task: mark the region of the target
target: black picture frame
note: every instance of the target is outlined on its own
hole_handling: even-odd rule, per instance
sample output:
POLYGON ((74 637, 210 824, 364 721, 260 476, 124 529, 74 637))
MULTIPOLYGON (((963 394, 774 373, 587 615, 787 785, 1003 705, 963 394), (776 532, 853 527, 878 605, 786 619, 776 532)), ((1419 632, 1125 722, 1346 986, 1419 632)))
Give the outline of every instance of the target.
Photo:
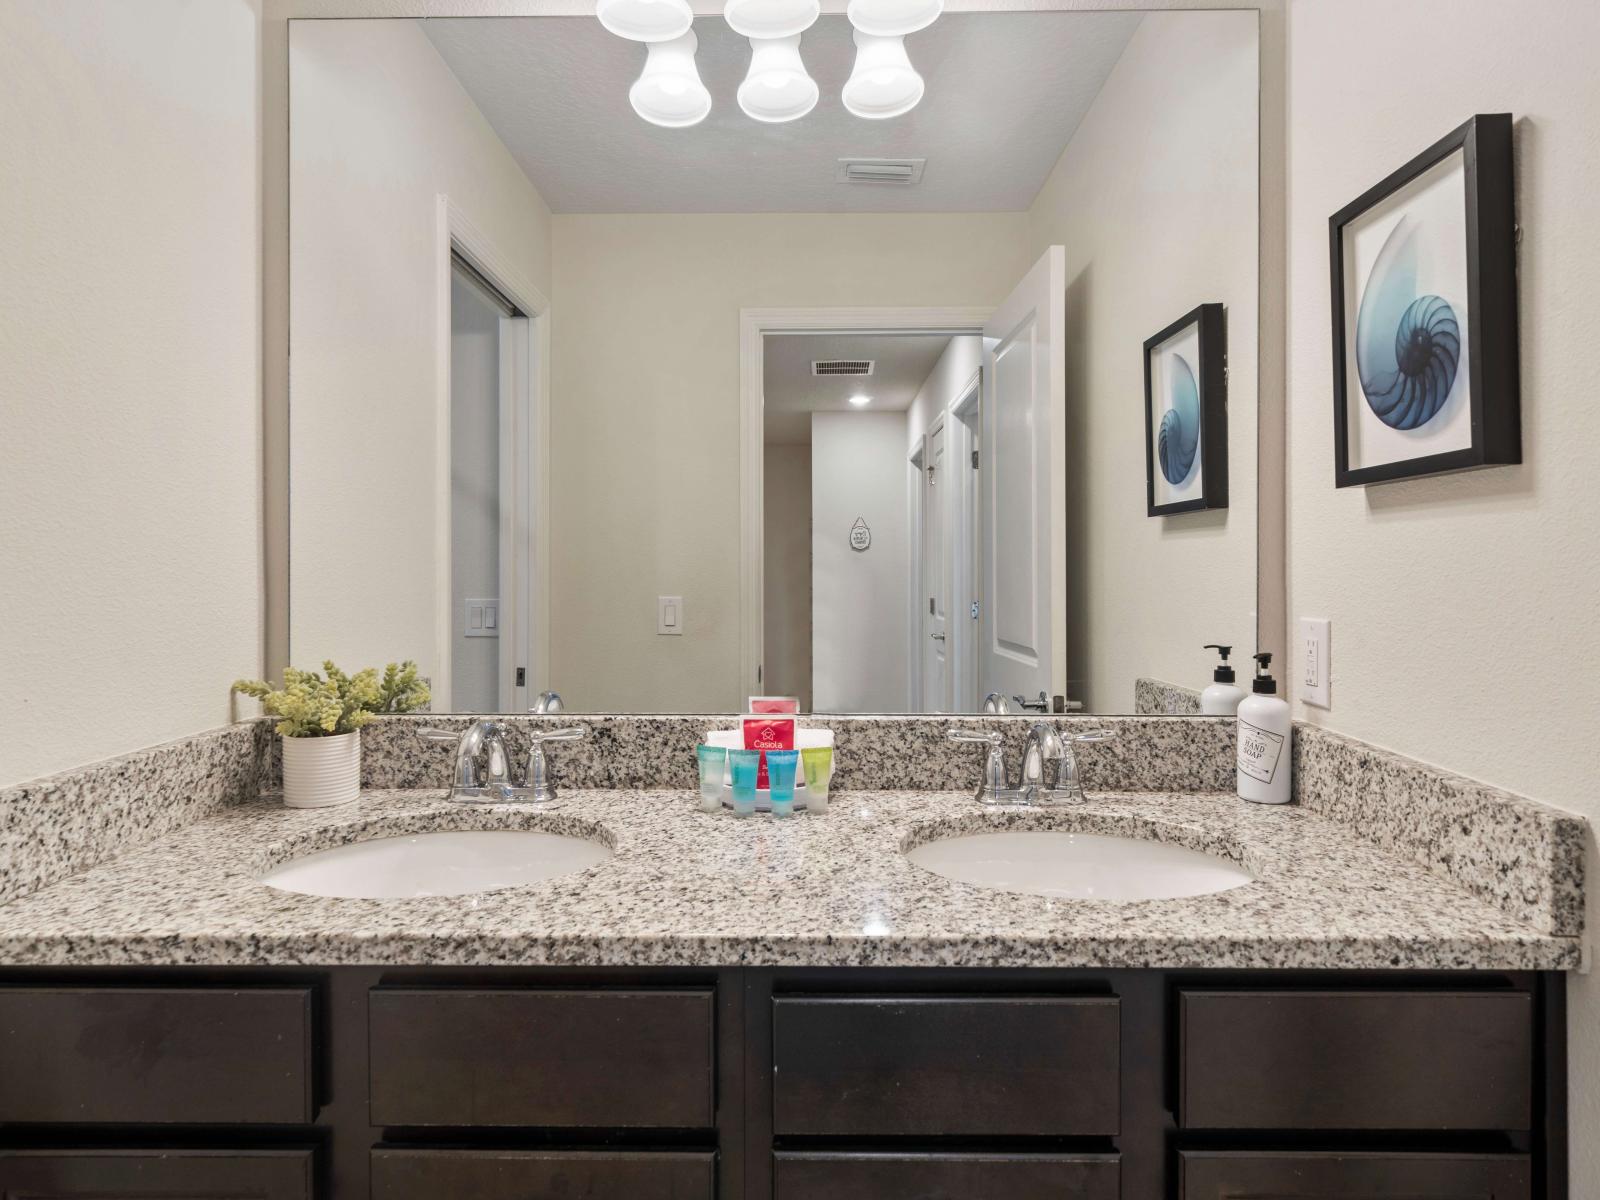
POLYGON ((1521 463, 1520 410, 1512 120, 1511 114, 1477 114, 1333 215, 1329 220, 1335 457, 1335 486, 1342 488, 1488 466, 1521 463), (1344 231, 1355 220, 1413 180, 1458 152, 1463 156, 1465 193, 1468 402, 1472 443, 1466 448, 1364 467, 1351 467, 1350 453, 1346 310, 1347 282, 1344 277, 1344 231))
POLYGON ((1144 341, 1144 438, 1146 477, 1147 515, 1153 517, 1228 508, 1227 372, 1225 311, 1222 303, 1207 303, 1199 306, 1144 341), (1152 385, 1152 353, 1192 326, 1198 326, 1199 361, 1197 371, 1200 414, 1199 449, 1201 473, 1201 495, 1194 499, 1158 504, 1156 500, 1155 407, 1152 385))

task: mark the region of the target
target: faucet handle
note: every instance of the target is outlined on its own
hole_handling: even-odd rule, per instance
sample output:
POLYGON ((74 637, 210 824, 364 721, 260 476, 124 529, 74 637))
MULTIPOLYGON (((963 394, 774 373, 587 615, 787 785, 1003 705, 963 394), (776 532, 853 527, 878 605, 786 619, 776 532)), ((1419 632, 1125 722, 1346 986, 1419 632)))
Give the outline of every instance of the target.
POLYGON ((575 726, 548 731, 530 730, 530 739, 536 745, 549 741, 559 741, 582 740, 586 735, 586 728, 579 726, 575 726))
POLYGON ((1058 730, 1058 735, 1063 741, 1078 742, 1098 742, 1112 739, 1118 736, 1114 729, 1101 727, 1075 732, 1068 732, 1063 728, 1058 730))
POLYGON ((530 730, 530 748, 525 783, 521 793, 535 804, 549 803, 557 796, 556 784, 551 779, 544 747, 545 742, 582 740, 586 735, 586 728, 579 726, 543 731, 536 729, 530 730))
POLYGON ((1004 739, 1000 731, 976 731, 953 729, 947 731, 947 740, 956 742, 987 743, 989 748, 980 782, 973 797, 981 804, 991 805, 1000 803, 1006 786, 1003 745, 1004 739))
POLYGON ((432 727, 422 727, 415 732, 423 740, 442 743, 458 744, 462 736, 461 732, 432 727))

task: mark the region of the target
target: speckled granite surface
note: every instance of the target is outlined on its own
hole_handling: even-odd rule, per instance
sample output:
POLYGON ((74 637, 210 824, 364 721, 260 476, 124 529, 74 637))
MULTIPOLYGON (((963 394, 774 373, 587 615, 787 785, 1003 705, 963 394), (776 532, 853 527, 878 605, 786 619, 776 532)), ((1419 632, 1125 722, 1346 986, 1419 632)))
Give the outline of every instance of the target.
POLYGON ((826 814, 781 821, 700 813, 688 792, 568 793, 553 812, 451 805, 434 792, 378 791, 345 808, 299 813, 265 802, 231 808, 0 909, 0 962, 43 964, 679 964, 1557 969, 1577 965, 1578 942, 1539 934, 1434 872, 1352 838, 1348 829, 1303 809, 1250 807, 1227 795, 1104 794, 1069 810, 994 812, 978 809, 965 794, 896 792, 841 794, 826 814), (928 873, 908 862, 901 850, 932 837, 997 827, 1030 827, 1141 834, 1232 857, 1256 875, 1257 882, 1205 898, 1137 903, 1065 901, 979 889, 928 873), (565 878, 468 897, 373 901, 318 898, 277 891, 255 881, 262 869, 300 853, 368 837, 441 828, 543 828, 598 838, 615 850, 610 860, 565 878))
POLYGON ((1307 724, 1297 722, 1294 736, 1295 798, 1302 807, 1357 830, 1381 849, 1429 866, 1541 932, 1567 936, 1581 935, 1584 923, 1584 867, 1588 826, 1581 817, 1307 724))
POLYGON ((252 720, 0 790, 0 903, 90 867, 127 847, 185 826, 224 805, 255 799, 266 775, 264 763, 274 737, 265 721, 252 720))
MULTIPOLYGON (((835 731, 836 785, 843 788, 939 790, 977 785, 986 747, 947 740, 949 729, 1002 730, 1009 762, 1016 762, 1033 720, 1046 719, 1067 728, 1112 728, 1117 738, 1079 747, 1079 761, 1086 786, 1108 790, 1224 791, 1233 787, 1233 726, 1224 719, 1181 720, 1151 717, 1006 717, 806 716, 802 725, 827 727, 835 731)), ((583 741, 551 744, 547 752, 558 785, 579 788, 691 788, 697 785, 694 748, 709 728, 735 728, 735 719, 725 716, 566 716, 504 718, 515 762, 525 762, 528 727, 581 725, 589 732, 583 741)), ((376 788, 446 787, 450 776, 454 748, 417 737, 419 727, 464 729, 471 717, 385 717, 363 729, 363 785, 376 788)))
POLYGON ((1200 694, 1198 690, 1150 678, 1138 678, 1135 682, 1134 713, 1143 715, 1189 716, 1201 713, 1200 694))

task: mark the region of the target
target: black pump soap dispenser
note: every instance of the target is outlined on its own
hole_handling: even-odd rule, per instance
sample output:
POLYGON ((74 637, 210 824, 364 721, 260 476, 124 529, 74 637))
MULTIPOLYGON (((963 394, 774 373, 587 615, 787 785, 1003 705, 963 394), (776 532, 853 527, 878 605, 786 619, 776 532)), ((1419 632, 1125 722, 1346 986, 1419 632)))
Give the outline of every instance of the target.
POLYGON ((1246 695, 1243 689, 1235 685, 1235 668, 1227 661, 1233 646, 1218 644, 1207 644, 1205 648, 1218 650, 1221 661, 1214 669, 1213 683, 1202 691, 1200 697, 1201 713, 1205 715, 1234 716, 1240 703, 1246 695))

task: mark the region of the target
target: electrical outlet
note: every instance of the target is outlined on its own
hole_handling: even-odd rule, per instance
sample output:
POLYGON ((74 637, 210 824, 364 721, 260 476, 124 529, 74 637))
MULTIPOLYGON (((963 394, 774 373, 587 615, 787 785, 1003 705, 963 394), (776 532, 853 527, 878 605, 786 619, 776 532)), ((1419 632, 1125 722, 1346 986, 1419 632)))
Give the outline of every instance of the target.
POLYGON ((1331 708, 1331 651, 1331 622, 1327 619, 1300 619, 1299 625, 1298 660, 1296 665, 1298 698, 1308 704, 1326 709, 1331 708))

